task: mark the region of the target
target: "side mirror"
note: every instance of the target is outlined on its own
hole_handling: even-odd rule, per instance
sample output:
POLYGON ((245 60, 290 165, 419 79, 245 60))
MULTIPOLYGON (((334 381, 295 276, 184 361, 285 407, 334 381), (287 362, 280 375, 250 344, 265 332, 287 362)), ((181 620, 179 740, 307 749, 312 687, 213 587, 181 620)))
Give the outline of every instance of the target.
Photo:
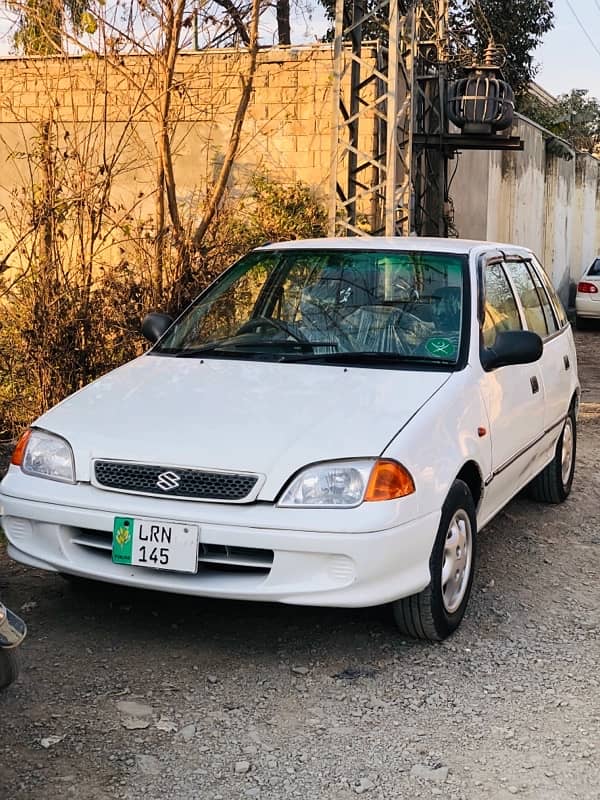
POLYGON ((484 370, 489 371, 503 366, 532 363, 540 359, 543 351, 543 343, 539 335, 530 331, 505 331, 497 334, 496 341, 492 347, 482 349, 481 360, 484 370))
POLYGON ((173 323, 173 318, 166 314, 158 312, 152 312, 147 314, 142 323, 141 330, 144 337, 152 343, 158 341, 166 331, 173 323))

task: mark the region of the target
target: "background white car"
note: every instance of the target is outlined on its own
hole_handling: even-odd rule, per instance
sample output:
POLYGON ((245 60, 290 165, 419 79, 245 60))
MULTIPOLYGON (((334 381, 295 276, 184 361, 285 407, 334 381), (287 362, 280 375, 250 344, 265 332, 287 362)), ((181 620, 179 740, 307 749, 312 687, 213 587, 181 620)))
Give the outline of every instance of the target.
POLYGON ((164 314, 149 314, 142 328, 155 345, 148 353, 91 384, 42 416, 20 440, 1 488, 2 520, 11 557, 35 567, 122 584, 197 595, 317 605, 366 606, 392 602, 398 627, 407 635, 439 641, 458 627, 467 606, 476 564, 477 531, 528 483, 537 499, 558 503, 568 496, 573 478, 579 384, 573 338, 563 307, 532 252, 508 245, 441 239, 332 239, 274 244, 253 251, 225 273, 174 322, 164 314))
POLYGON ((600 319, 600 258, 596 258, 581 278, 577 286, 575 303, 576 309, 576 323, 579 328, 584 329, 588 325, 591 320, 596 320, 600 319))

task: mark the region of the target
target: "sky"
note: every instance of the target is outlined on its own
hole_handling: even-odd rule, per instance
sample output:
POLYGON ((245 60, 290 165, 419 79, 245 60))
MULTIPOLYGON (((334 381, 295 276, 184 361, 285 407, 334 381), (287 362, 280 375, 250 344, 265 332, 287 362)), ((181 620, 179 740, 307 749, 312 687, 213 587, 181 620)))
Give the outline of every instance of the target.
POLYGON ((545 36, 543 43, 534 53, 534 60, 539 64, 540 69, 535 79, 544 89, 555 95, 567 92, 574 88, 588 89, 591 95, 600 99, 600 0, 554 0, 555 20, 555 28, 545 36))

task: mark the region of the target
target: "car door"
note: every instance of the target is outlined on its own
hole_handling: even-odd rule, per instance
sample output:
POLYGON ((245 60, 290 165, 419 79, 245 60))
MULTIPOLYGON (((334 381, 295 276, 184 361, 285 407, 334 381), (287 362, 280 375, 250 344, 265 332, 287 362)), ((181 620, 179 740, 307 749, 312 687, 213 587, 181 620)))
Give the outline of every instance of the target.
MULTIPOLYGON (((480 384, 482 397, 488 414, 492 456, 492 472, 486 479, 486 488, 480 514, 481 525, 485 523, 539 471, 539 445, 544 429, 544 389, 540 362, 505 366, 488 371, 483 370, 480 384)), ((506 272, 502 257, 488 259, 480 267, 479 277, 480 287, 481 350, 493 348, 497 335, 504 331, 517 331, 525 328, 522 310, 506 272)))
POLYGON ((542 282, 541 264, 530 259, 517 257, 507 260, 505 266, 518 300, 521 304, 527 329, 538 333, 543 340, 544 348, 540 363, 545 401, 544 424, 544 433, 548 435, 546 446, 552 449, 568 410, 571 399, 573 375, 576 370, 575 352, 572 343, 572 336, 564 310, 560 315, 560 309, 553 307, 546 289, 542 282))

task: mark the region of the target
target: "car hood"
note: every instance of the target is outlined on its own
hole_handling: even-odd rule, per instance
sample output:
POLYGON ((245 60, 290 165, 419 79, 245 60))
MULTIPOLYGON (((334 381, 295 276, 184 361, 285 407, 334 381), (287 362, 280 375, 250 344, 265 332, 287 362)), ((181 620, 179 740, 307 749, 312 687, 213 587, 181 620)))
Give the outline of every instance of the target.
POLYGON ((212 359, 190 359, 145 355, 95 381, 43 415, 35 424, 66 438, 73 448, 78 481, 90 480, 92 459, 114 459, 172 466, 253 472, 266 476, 259 499, 272 500, 292 474, 306 465, 318 461, 380 455, 395 435, 451 376, 445 372, 436 372, 212 359))

